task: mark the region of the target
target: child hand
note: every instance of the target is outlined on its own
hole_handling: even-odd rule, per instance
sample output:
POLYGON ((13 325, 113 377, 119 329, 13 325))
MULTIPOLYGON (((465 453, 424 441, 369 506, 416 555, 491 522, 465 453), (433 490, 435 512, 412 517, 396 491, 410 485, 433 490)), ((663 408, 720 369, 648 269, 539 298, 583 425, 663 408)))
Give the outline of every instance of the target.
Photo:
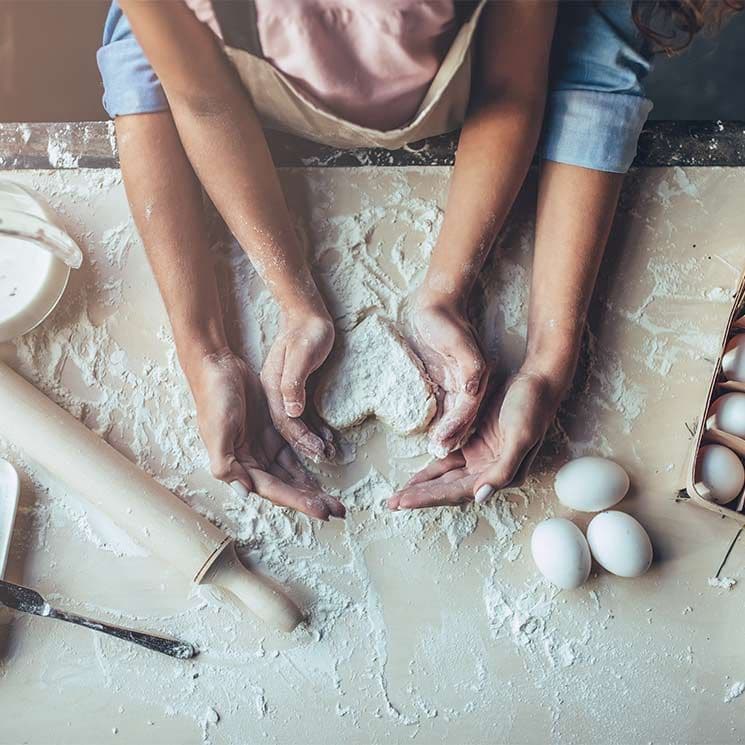
POLYGON ((333 323, 326 313, 283 315, 280 331, 265 361, 261 377, 272 419, 277 430, 296 452, 315 461, 334 458, 335 452, 331 430, 320 422, 311 407, 307 405, 306 389, 309 376, 321 366, 328 356, 333 346, 335 335, 333 323))
POLYGON ((430 305, 425 302, 417 302, 414 319, 415 334, 414 343, 418 353, 423 361, 428 374, 441 390, 438 414, 430 428, 430 440, 433 452, 445 454, 460 446, 471 428, 485 394, 488 377, 488 370, 478 345, 473 328, 465 315, 453 305, 442 304, 430 305))
POLYGON ((388 504, 391 509, 407 509, 462 504, 475 499, 481 503, 491 498, 495 492, 508 486, 518 486, 526 476, 548 428, 555 417, 561 398, 561 391, 556 390, 545 376, 522 370, 509 379, 501 393, 489 403, 475 433, 462 449, 432 463, 411 479, 406 486, 391 497, 388 504))
POLYGON ((345 509, 340 501, 324 493, 309 473, 300 465, 291 449, 278 433, 271 421, 260 381, 244 360, 227 350, 223 353, 205 358, 198 372, 191 376, 201 435, 209 454, 212 474, 216 478, 229 484, 240 497, 252 491, 280 506, 289 507, 321 520, 328 520, 330 516, 344 517, 345 509))

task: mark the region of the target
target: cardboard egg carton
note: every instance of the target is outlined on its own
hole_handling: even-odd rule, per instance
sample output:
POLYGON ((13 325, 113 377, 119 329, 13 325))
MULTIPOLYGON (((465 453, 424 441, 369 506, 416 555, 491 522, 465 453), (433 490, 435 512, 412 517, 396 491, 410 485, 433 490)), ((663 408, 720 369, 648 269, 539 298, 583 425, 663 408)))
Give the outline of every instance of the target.
POLYGON ((722 361, 727 343, 736 335, 745 334, 745 273, 741 278, 737 292, 722 339, 716 365, 705 403, 694 438, 689 461, 686 470, 686 491, 693 503, 732 519, 745 526, 745 490, 729 504, 720 505, 706 499, 708 491, 704 485, 696 480, 696 464, 700 448, 705 445, 712 444, 724 445, 734 452, 745 462, 745 440, 717 429, 714 425, 714 417, 709 414, 712 403, 720 396, 732 391, 745 392, 745 383, 726 380, 722 372, 722 361))

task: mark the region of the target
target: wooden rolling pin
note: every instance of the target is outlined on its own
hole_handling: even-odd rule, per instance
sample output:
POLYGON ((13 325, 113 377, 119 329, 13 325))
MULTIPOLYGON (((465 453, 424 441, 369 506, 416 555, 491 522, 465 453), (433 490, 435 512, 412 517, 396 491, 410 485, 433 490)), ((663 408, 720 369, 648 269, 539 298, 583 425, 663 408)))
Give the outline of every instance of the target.
POLYGON ((232 539, 162 486, 7 366, 0 362, 0 434, 69 488, 105 514, 139 544, 180 571, 196 583, 209 583, 225 588, 238 597, 248 609, 267 623, 286 631, 292 630, 302 619, 299 609, 272 583, 245 568, 236 555, 232 539))

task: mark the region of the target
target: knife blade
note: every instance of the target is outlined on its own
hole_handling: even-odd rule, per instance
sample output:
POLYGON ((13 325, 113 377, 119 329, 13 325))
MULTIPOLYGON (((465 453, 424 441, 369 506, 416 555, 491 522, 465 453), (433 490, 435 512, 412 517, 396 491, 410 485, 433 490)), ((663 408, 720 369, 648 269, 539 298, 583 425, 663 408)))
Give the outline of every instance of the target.
POLYGON ((195 646, 187 642, 134 630, 95 620, 57 609, 50 605, 41 594, 31 588, 0 580, 0 604, 17 611, 72 623, 134 643, 154 651, 180 659, 190 659, 199 653, 195 646))

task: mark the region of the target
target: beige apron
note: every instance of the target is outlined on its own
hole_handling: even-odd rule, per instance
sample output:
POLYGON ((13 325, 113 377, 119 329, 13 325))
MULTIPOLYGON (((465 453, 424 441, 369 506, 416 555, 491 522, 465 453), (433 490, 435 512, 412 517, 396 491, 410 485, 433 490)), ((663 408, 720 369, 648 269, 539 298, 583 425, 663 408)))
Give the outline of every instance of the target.
POLYGON ((457 129, 464 121, 470 93, 472 56, 472 44, 480 15, 487 0, 480 0, 470 17, 461 27, 420 105, 415 117, 403 127, 385 131, 365 127, 340 118, 322 108, 302 92, 280 71, 267 61, 244 50, 226 46, 225 50, 252 98, 255 107, 266 128, 279 130, 330 146, 342 148, 375 147, 398 149, 409 143, 457 129))

